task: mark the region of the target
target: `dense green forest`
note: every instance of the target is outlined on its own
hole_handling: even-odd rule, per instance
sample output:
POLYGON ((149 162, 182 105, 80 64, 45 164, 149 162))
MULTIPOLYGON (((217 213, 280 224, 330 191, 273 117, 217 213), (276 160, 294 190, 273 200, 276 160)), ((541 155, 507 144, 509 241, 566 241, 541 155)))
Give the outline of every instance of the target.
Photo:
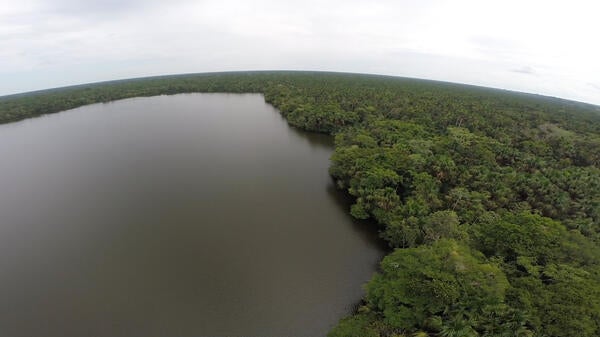
POLYGON ((366 286, 366 297, 355 314, 342 320, 330 333, 329 337, 412 336, 522 336, 585 337, 600 336, 600 107, 547 97, 447 83, 379 76, 330 73, 292 72, 246 72, 187 75, 109 82, 0 97, 0 124, 94 103, 131 97, 190 92, 263 92, 266 101, 276 106, 292 125, 303 129, 335 135, 336 144, 330 171, 338 186, 355 198, 350 213, 358 219, 371 219, 390 247, 390 254, 383 259, 380 270, 366 286))

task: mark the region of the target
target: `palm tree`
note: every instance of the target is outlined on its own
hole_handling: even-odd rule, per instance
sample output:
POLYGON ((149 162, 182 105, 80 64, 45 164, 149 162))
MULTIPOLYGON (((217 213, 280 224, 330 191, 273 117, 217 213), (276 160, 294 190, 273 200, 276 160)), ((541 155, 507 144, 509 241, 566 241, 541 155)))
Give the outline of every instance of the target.
POLYGON ((447 323, 442 326, 439 336, 444 337, 477 337, 478 333, 473 329, 471 322, 459 317, 454 318, 447 323))

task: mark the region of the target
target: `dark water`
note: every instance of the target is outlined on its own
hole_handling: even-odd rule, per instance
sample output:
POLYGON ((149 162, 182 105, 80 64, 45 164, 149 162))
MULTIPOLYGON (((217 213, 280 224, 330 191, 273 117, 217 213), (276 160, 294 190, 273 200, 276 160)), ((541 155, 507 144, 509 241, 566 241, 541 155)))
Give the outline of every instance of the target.
POLYGON ((373 228, 351 221, 342 193, 334 189, 327 172, 332 146, 330 137, 300 132, 289 127, 275 109, 264 103, 261 95, 190 94, 125 100, 106 104, 98 104, 0 127, 0 337, 26 337, 249 336, 324 336, 329 328, 350 311, 362 295, 361 285, 371 277, 381 253, 373 228))

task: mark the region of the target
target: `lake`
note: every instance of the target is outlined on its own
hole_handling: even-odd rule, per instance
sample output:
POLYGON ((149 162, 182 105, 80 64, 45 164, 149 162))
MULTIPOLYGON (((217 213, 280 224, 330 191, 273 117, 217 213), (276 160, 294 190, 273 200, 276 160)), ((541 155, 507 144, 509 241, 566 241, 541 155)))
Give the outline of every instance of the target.
POLYGON ((0 336, 21 337, 82 337, 187 336, 260 337, 323 336, 342 317, 350 313, 363 295, 362 285, 372 276, 383 253, 374 225, 356 222, 348 214, 349 203, 343 192, 336 190, 327 170, 333 148, 331 136, 307 133, 290 127, 275 108, 265 103, 261 94, 184 94, 130 99, 88 106, 0 126, 0 336))

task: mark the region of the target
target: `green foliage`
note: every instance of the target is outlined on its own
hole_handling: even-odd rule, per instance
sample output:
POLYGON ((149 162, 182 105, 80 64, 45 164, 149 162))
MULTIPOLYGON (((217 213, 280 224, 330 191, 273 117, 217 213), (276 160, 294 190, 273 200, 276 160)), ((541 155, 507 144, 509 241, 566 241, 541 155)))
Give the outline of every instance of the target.
POLYGON ((600 278, 597 272, 600 249, 595 245, 587 243, 578 232, 568 232, 564 226, 558 222, 538 215, 523 212, 518 214, 506 213, 501 216, 491 215, 479 225, 473 228, 474 245, 488 256, 500 259, 512 285, 513 298, 511 300, 513 306, 533 315, 531 323, 537 330, 551 336, 594 336, 598 333, 600 318, 600 278))
POLYGON ((467 330, 487 332, 488 328, 479 317, 491 311, 500 314, 494 307, 502 307, 506 290, 509 285, 505 276, 497 265, 487 262, 481 254, 472 252, 469 248, 454 241, 440 240, 429 246, 397 250, 383 260, 381 273, 375 276, 367 287, 367 304, 376 312, 381 313, 384 322, 391 327, 413 332, 439 327, 440 331, 450 331, 457 327, 451 327, 459 320, 468 324, 467 330), (438 320, 437 324, 430 323, 438 320))
POLYGON ((395 251, 383 260, 380 272, 367 285, 366 304, 354 315, 344 319, 330 332, 329 337, 362 336, 550 336, 600 336, 600 107, 551 98, 445 83, 388 77, 332 73, 293 72, 240 72, 172 76, 110 82, 0 97, 0 124, 96 103, 131 97, 192 92, 263 92, 266 101, 279 109, 291 125, 307 130, 334 134, 336 147, 331 159, 330 173, 338 186, 356 198, 350 214, 359 219, 371 218, 381 225, 381 235, 395 251))
POLYGON ((334 329, 329 332, 328 337, 378 337, 381 335, 376 323, 376 320, 369 316, 370 315, 358 315, 349 317, 342 319, 339 323, 334 329))

